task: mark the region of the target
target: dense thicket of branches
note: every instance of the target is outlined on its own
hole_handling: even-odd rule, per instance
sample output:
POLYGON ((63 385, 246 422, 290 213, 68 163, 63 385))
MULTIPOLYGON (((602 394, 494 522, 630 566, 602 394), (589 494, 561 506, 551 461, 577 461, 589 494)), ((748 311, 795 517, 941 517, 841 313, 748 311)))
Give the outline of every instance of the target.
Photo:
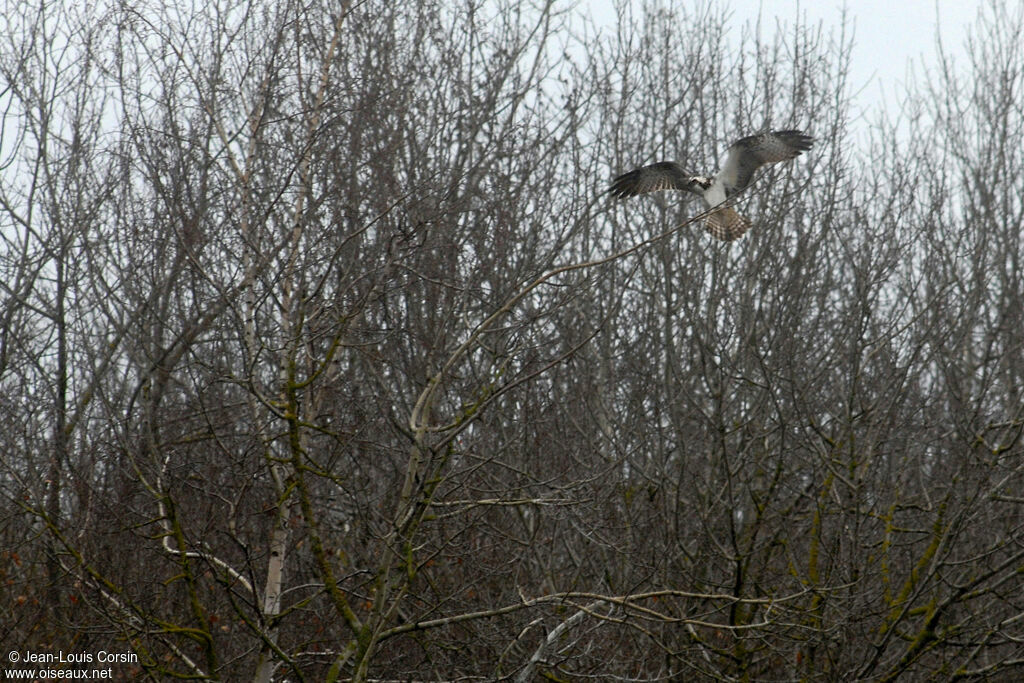
POLYGON ((745 34, 718 10, 692 13, 646 4, 623 9, 617 30, 598 32, 555 3, 212 2, 178 8, 142 2, 79 10, 72 4, 5 3, 0 63, 3 115, 0 199, 0 638, 10 650, 135 651, 140 663, 114 670, 121 677, 259 680, 818 680, 1012 676, 1024 667, 1024 306, 1024 52, 1024 13, 986 7, 970 35, 970 64, 945 64, 908 90, 900 120, 874 125, 870 141, 850 136, 849 36, 802 24, 745 34), (679 158, 702 172, 738 132, 793 126, 817 136, 813 152, 764 174, 740 203, 757 227, 740 242, 722 245, 688 222, 701 208, 681 197, 615 204, 601 194, 612 174, 657 158, 679 158))

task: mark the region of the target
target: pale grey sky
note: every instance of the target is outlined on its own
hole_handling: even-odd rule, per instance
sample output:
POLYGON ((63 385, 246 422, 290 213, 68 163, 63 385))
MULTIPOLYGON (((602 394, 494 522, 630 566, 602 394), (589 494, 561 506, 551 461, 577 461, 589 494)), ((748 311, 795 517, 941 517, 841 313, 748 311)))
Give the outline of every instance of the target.
POLYGON ((858 100, 859 106, 868 106, 881 101, 890 102, 908 76, 911 59, 918 76, 935 65, 937 58, 936 39, 940 28, 944 49, 960 62, 964 57, 963 46, 966 29, 973 24, 981 3, 976 0, 943 1, 929 0, 858 0, 847 3, 835 0, 822 2, 787 0, 761 0, 731 3, 737 22, 756 21, 759 9, 766 16, 777 16, 784 19, 795 19, 797 15, 806 16, 808 23, 822 22, 825 28, 841 25, 844 4, 854 28, 854 45, 851 57, 851 84, 855 90, 866 85, 858 100))
MULTIPOLYGON (((736 0, 724 3, 732 14, 730 34, 738 39, 745 23, 755 24, 760 12, 763 32, 767 34, 775 28, 777 18, 791 26, 799 15, 808 25, 822 22, 824 30, 841 25, 844 6, 854 29, 854 45, 851 57, 851 89, 860 92, 853 104, 857 109, 868 113, 884 105, 894 114, 902 88, 908 77, 911 59, 918 77, 935 66, 937 57, 936 36, 940 26, 944 48, 961 64, 966 60, 963 46, 967 28, 973 24, 983 0, 839 0, 736 0)), ((615 21, 614 0, 598 0, 587 4, 598 23, 613 26, 615 21)), ((703 4, 708 0, 676 0, 680 5, 703 4)))

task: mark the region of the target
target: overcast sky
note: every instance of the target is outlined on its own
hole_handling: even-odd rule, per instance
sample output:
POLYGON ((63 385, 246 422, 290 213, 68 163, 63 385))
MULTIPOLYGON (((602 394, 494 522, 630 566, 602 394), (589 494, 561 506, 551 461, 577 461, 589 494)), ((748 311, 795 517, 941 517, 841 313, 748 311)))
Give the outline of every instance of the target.
POLYGON ((967 27, 974 23, 980 3, 976 0, 943 1, 929 0, 856 0, 850 3, 835 1, 763 0, 759 2, 732 2, 737 22, 756 19, 760 7, 765 15, 796 19, 798 13, 812 23, 823 22, 825 28, 840 25, 844 3, 854 25, 854 46, 851 58, 851 84, 855 87, 866 86, 857 101, 862 107, 882 102, 892 102, 906 78, 911 60, 918 75, 922 75, 922 67, 930 69, 937 63, 936 39, 940 30, 944 48, 959 62, 963 60, 963 43, 967 27))
MULTIPOLYGON (((854 46, 851 58, 851 87, 859 93, 854 103, 857 109, 868 112, 886 105, 893 114, 898 105, 901 85, 906 82, 911 59, 918 78, 936 65, 936 36, 940 28, 944 47, 962 65, 965 59, 963 48, 966 29, 974 23, 979 7, 985 4, 979 0, 855 0, 845 4, 842 0, 735 0, 724 4, 732 13, 730 35, 738 39, 745 23, 755 24, 760 13, 762 17, 762 29, 766 37, 775 26, 775 17, 792 26, 799 15, 810 26, 822 21, 825 34, 832 27, 838 28, 841 24, 844 4, 854 27, 854 46)), ((615 21, 614 0, 598 0, 589 4, 596 21, 613 26, 615 21)), ((708 0, 677 0, 680 4, 703 3, 708 0)))

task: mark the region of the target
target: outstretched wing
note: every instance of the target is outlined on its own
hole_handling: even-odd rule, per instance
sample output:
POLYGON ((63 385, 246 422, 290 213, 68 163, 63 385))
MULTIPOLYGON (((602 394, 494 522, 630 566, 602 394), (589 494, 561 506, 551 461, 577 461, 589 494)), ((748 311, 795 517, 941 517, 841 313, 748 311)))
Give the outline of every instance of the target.
POLYGON ((742 191, 749 185, 755 173, 762 165, 790 160, 810 149, 814 139, 798 130, 782 130, 741 138, 730 146, 724 163, 716 178, 723 183, 727 197, 742 191))
POLYGON ((620 199, 646 193, 665 190, 680 190, 700 193, 700 189, 695 184, 695 178, 686 172, 677 163, 665 161, 656 163, 642 167, 616 177, 613 181, 609 191, 612 196, 620 199))

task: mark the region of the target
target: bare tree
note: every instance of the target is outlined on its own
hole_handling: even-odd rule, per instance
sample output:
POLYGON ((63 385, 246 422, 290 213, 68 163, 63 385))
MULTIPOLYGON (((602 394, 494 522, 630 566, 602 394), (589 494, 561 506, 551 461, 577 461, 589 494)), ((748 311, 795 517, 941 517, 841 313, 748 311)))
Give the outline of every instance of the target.
POLYGON ((725 10, 621 5, 617 31, 599 30, 559 3, 415 3, 212 3, 190 8, 118 3, 83 13, 61 4, 5 7, 3 86, 0 407, 7 428, 0 435, 0 633, 18 649, 128 650, 140 657, 120 677, 282 680, 778 680, 878 680, 1012 677, 1021 667, 1021 384, 1024 367, 1021 264, 1024 122, 1020 108, 1022 14, 992 3, 970 35, 971 65, 950 63, 909 89, 899 121, 880 120, 863 146, 848 133, 850 34, 797 23, 736 27, 725 10), (738 134, 786 126, 811 130, 817 143, 798 163, 770 168, 739 201, 756 224, 744 240, 725 246, 702 233, 698 206, 669 196, 615 203, 602 194, 611 176, 638 163, 673 157, 703 172, 738 134))

